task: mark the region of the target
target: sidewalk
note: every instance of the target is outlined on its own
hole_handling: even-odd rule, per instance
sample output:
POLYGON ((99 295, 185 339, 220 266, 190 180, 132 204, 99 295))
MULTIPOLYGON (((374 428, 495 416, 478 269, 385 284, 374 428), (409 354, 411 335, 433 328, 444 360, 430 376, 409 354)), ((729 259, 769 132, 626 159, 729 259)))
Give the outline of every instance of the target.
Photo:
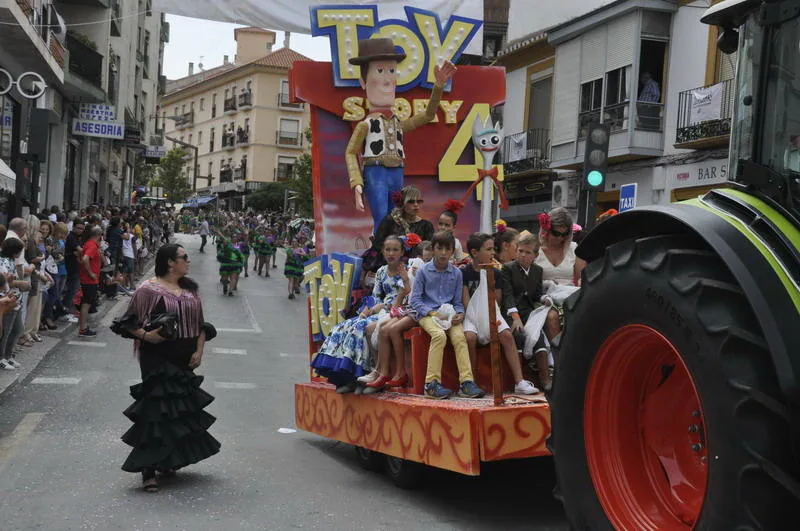
MULTIPOLYGON (((53 350, 64 340, 68 341, 77 337, 77 323, 59 321, 60 328, 53 331, 41 331, 39 334, 44 341, 31 347, 23 347, 17 358, 23 367, 14 371, 0 371, 0 400, 19 383, 25 381, 29 376, 47 356, 53 350)), ((108 328, 114 319, 122 314, 130 301, 129 297, 120 294, 116 302, 104 300, 97 313, 90 315, 90 325, 97 329, 108 328)), ((154 272, 154 262, 151 258, 145 266, 145 273, 141 279, 150 278, 154 272)))

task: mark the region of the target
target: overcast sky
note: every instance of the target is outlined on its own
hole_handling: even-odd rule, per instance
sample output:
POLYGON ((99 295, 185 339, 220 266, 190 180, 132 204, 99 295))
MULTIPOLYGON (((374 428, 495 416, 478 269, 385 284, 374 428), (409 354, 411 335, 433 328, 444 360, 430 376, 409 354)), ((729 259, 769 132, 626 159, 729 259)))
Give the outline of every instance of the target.
MULTIPOLYGON (((233 31, 238 25, 177 16, 167 14, 166 19, 170 24, 170 42, 166 45, 164 57, 164 74, 170 79, 176 79, 188 75, 188 62, 195 63, 195 72, 198 72, 198 65, 201 61, 206 70, 223 64, 223 55, 229 55, 232 62, 236 52, 236 44, 233 31)), ((325 37, 312 37, 308 35, 292 33, 290 37, 290 48, 315 60, 330 61, 329 40, 325 37)), ((275 49, 283 46, 284 32, 276 29, 277 36, 275 49)))

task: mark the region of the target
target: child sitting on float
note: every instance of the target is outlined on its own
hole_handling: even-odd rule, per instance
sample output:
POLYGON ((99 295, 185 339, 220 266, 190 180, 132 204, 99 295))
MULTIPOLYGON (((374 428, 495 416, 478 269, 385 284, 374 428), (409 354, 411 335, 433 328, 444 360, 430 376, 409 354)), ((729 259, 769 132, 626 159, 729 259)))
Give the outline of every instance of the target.
POLYGON ((466 256, 463 250, 462 245, 459 239, 455 237, 454 230, 458 220, 458 214, 464 205, 460 202, 456 200, 448 200, 445 204, 445 209, 440 215, 438 219, 438 230, 448 232, 454 235, 455 245, 452 262, 457 264, 463 261, 466 256))
MULTIPOLYGON (((477 364, 477 346, 488 344, 488 300, 484 294, 483 301, 473 297, 481 284, 487 281, 481 265, 493 264, 500 268, 501 264, 494 259, 494 241, 491 235, 483 233, 473 233, 467 241, 467 250, 472 259, 472 264, 468 264, 462 268, 464 306, 466 310, 464 325, 464 332, 469 350, 470 360, 474 371, 477 364), (476 319, 482 319, 487 322, 475 322, 476 319)), ((495 302, 499 341, 515 382, 514 393, 529 395, 540 392, 530 381, 524 379, 518 351, 510 326, 503 318, 499 305, 495 302)), ((496 301, 502 301, 503 277, 498 270, 495 276, 496 301)))
MULTIPOLYGON (((388 387, 402 387, 408 385, 408 378, 405 362, 405 349, 403 336, 404 332, 415 326, 416 322, 413 310, 410 306, 398 304, 392 308, 390 312, 381 319, 371 335, 373 339, 373 345, 377 345, 378 361, 374 371, 365 376, 358 378, 358 382, 366 385, 364 393, 369 394, 381 391, 388 387), (394 365, 394 372, 390 369, 394 365)), ((415 268, 419 267, 416 247, 421 243, 418 236, 412 233, 402 238, 407 255, 412 256, 408 268, 413 274, 406 273, 405 281, 410 293, 413 278, 418 272, 415 268)))
POLYGON ((386 237, 383 244, 383 257, 386 262, 376 273, 373 296, 377 304, 364 310, 357 316, 342 322, 335 326, 323 343, 318 353, 311 363, 311 367, 337 387, 337 393, 349 393, 355 390, 355 379, 370 371, 372 364, 368 340, 384 311, 390 313, 395 308, 399 308, 407 296, 409 283, 405 266, 401 260, 403 253, 403 243, 400 237, 392 235, 386 237))

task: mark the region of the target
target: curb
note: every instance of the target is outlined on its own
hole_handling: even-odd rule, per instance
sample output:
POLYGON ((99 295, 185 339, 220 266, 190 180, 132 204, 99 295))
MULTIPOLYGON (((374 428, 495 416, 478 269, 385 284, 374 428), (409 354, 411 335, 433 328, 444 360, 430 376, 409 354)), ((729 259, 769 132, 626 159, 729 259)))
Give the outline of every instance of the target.
MULTIPOLYGON (((20 383, 24 382, 53 351, 64 341, 68 341, 74 334, 78 324, 67 322, 65 326, 55 331, 47 331, 40 334, 44 340, 39 346, 32 347, 22 352, 25 354, 23 368, 5 376, 6 371, 0 372, 0 401, 20 383)), ((130 301, 129 297, 123 296, 118 300, 103 313, 101 318, 96 319, 96 327, 110 326, 112 320, 122 313, 120 309, 126 307, 130 301)), ((149 263, 141 279, 148 278, 154 274, 154 263, 149 263)), ((98 317, 102 313, 98 312, 98 317)))

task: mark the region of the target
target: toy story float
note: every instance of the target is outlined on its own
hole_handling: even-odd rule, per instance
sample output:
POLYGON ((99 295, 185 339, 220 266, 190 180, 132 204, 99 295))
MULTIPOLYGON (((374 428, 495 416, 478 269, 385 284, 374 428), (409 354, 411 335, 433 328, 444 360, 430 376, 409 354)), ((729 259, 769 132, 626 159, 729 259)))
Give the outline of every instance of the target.
MULTIPOLYGON (((492 163, 502 141, 502 129, 490 119, 492 109, 505 100, 505 72, 501 67, 453 66, 483 22, 453 15, 444 24, 436 13, 406 6, 406 19, 379 20, 377 5, 312 7, 311 20, 313 35, 329 37, 333 62, 295 62, 289 73, 291 99, 310 105, 311 118, 315 229, 318 256, 305 264, 304 284, 309 300, 309 355, 312 360, 320 344, 347 313, 359 292, 363 251, 375 227, 390 208, 391 193, 411 183, 426 197, 422 217, 435 220, 448 198, 459 197, 464 205, 455 234, 461 241, 477 229, 490 233, 493 219, 491 198, 498 189, 502 207, 503 168, 492 163), (370 70, 362 80, 360 65, 368 62, 370 70)), ((334 387, 312 371, 309 382, 295 384, 296 423, 299 428, 355 446, 361 463, 368 467, 383 465, 399 485, 410 486, 423 464, 471 475, 479 475, 482 462, 547 455, 545 441, 550 429, 549 409, 544 398, 513 396, 510 374, 500 358, 494 329, 492 346, 479 350, 475 377, 481 388, 494 390, 492 396, 476 400, 431 401, 422 395, 430 339, 418 326, 405 334, 408 386, 373 395, 336 394, 334 387)), ((458 379, 453 356, 448 345, 443 370, 443 385, 453 388, 458 379)))

